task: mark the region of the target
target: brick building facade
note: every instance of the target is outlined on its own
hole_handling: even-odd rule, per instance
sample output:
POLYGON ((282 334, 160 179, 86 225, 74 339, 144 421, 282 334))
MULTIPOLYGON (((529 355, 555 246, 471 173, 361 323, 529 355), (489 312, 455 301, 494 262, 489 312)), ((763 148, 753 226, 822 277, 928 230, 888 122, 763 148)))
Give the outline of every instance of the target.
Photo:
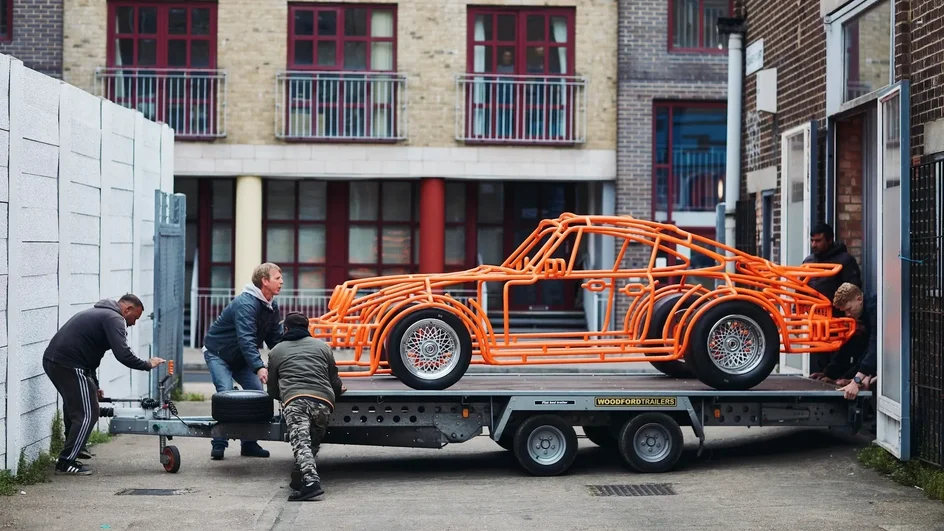
POLYGON ((50 76, 58 78, 62 78, 63 38, 63 0, 6 0, 0 3, 0 23, 0 53, 9 54, 23 61, 25 66, 50 76))

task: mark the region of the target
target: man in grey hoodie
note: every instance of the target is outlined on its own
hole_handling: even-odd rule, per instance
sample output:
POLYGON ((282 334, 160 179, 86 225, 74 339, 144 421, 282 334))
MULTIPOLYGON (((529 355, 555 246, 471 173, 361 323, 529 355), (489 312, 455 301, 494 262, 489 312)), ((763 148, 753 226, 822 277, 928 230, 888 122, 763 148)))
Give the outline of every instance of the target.
MULTIPOLYGON (((259 350, 264 342, 271 349, 282 340, 279 305, 273 299, 280 292, 283 282, 280 268, 272 263, 263 263, 254 269, 251 284, 247 284, 242 292, 231 301, 209 329, 204 339, 203 354, 217 392, 232 390, 234 380, 246 390, 264 390, 263 386, 268 380, 268 373, 259 350)), ((261 447, 257 441, 242 440, 241 445, 241 455, 252 457, 269 457, 269 452, 261 447)), ((222 460, 229 441, 222 438, 212 438, 211 459, 222 460)))
POLYGON ((45 350, 43 358, 43 368, 62 398, 64 414, 67 419, 65 444, 59 455, 56 467, 56 474, 91 475, 91 469, 76 460, 85 446, 99 417, 99 404, 100 392, 95 374, 107 350, 111 350, 118 361, 132 369, 148 372, 166 361, 156 356, 145 361, 135 356, 127 343, 127 326, 133 326, 143 313, 143 302, 134 294, 126 294, 117 301, 102 299, 91 308, 78 313, 68 320, 56 333, 45 350))

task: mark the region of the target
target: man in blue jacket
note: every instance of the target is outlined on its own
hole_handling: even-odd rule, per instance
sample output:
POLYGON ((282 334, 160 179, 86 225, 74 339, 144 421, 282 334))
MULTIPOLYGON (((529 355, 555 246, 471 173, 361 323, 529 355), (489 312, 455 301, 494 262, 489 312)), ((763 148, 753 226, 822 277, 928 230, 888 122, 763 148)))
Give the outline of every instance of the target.
MULTIPOLYGON (((268 372, 259 352, 263 342, 271 349, 283 339, 279 308, 273 298, 280 292, 283 282, 280 267, 271 263, 263 263, 255 268, 252 277, 252 283, 245 286, 243 292, 233 299, 209 329, 204 339, 203 353, 217 392, 233 389, 233 379, 245 390, 264 390, 263 386, 268 380, 268 372)), ((269 457, 270 453, 254 441, 242 440, 241 445, 241 456, 269 457)), ((222 460, 229 441, 222 438, 212 438, 211 459, 222 460)))

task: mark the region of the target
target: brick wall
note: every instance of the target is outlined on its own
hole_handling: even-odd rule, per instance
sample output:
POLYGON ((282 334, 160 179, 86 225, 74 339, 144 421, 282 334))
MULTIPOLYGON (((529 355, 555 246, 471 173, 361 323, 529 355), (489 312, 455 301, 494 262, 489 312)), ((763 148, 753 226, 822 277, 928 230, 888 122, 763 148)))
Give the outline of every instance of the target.
POLYGON ((922 156, 925 150, 924 127, 929 122, 944 119, 944 4, 939 0, 915 0, 910 2, 899 2, 896 24, 896 62, 901 61, 908 67, 896 69, 897 78, 910 77, 911 87, 911 156, 922 156), (911 10, 909 22, 907 7, 905 4, 910 4, 911 10))
POLYGON ((11 55, 23 61, 25 66, 50 76, 58 78, 62 78, 63 42, 63 0, 15 0, 12 29, 12 41, 0 42, 0 53, 11 55))
POLYGON ((862 264, 863 260, 862 252, 864 227, 863 222, 863 117, 857 116, 839 122, 837 128, 837 185, 836 189, 837 217, 835 231, 837 241, 843 241, 847 246, 850 253, 862 264))
MULTIPOLYGON (((408 75, 409 146, 455 146, 456 74, 467 72, 467 10, 470 5, 523 5, 515 0, 416 0, 412 1, 370 0, 370 3, 397 3, 397 70, 408 75)), ((217 66, 227 71, 227 138, 222 142, 236 144, 275 144, 275 75, 287 66, 288 3, 250 0, 219 0, 217 66)), ((613 149, 616 141, 616 55, 613 48, 616 38, 616 4, 608 0, 549 0, 539 3, 543 6, 576 6, 575 33, 575 72, 588 78, 588 141, 583 147, 594 149, 613 149)), ((106 63, 106 7, 104 1, 66 0, 66 80, 86 89, 90 88, 95 68, 106 63)), ((350 3, 368 3, 362 0, 349 0, 350 3)))

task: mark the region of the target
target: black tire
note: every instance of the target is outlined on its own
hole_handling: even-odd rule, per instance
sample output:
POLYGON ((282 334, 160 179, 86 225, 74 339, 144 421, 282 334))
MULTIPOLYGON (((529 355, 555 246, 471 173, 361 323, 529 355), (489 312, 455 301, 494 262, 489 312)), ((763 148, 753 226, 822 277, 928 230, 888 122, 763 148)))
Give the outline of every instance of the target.
POLYGON ((711 308, 694 323, 687 361, 692 367, 699 380, 712 387, 721 390, 746 390, 756 386, 768 377, 779 360, 780 341, 777 327, 767 312, 753 303, 737 300, 720 303, 711 308), (710 353, 712 331, 717 327, 715 334, 723 334, 721 327, 728 327, 728 337, 713 339, 717 342, 715 347, 729 354, 746 349, 752 351, 737 358, 727 355, 716 361, 710 353))
POLYGON ((572 426, 556 415, 537 415, 527 419, 516 429, 513 446, 513 450, 518 463, 528 472, 537 476, 553 476, 562 474, 570 467, 576 456, 578 443, 576 433, 572 426), (533 445, 534 451, 530 451, 533 445))
POLYGON ((618 437, 619 451, 625 462, 633 469, 642 473, 661 473, 671 470, 680 458, 684 443, 680 425, 671 417, 663 413, 643 413, 628 420, 621 429, 618 437))
POLYGON ((600 447, 606 449, 612 449, 617 447, 617 437, 613 432, 610 426, 583 426, 582 428, 588 440, 600 447))
MULTIPOLYGON (((646 339, 661 339, 665 326, 672 314, 672 310, 676 304, 685 294, 681 293, 674 293, 658 299, 653 306, 652 318, 646 339)), ((650 362, 657 370, 670 377, 677 378, 694 378, 695 376, 691 368, 686 365, 683 357, 677 360, 661 362, 650 362)), ((690 296, 683 302, 678 311, 682 312, 690 307, 696 297, 690 296)))
POLYGON ((162 452, 162 457, 165 459, 162 465, 165 471, 169 473, 176 473, 179 471, 181 464, 180 452, 176 446, 171 445, 165 447, 162 452))
MULTIPOLYGON (((440 390, 448 388, 460 380, 468 368, 472 357, 472 344, 471 337, 461 320, 450 312, 438 309, 425 309, 410 313, 395 324, 389 336, 389 355, 387 360, 394 375, 411 388, 422 390, 440 390), (401 341, 407 333, 414 333, 411 329, 414 325, 431 326, 446 335, 446 341, 453 343, 458 350, 458 356, 453 349, 454 360, 443 374, 436 376, 431 375, 427 376, 415 373, 407 365, 406 353, 401 351, 401 341)), ((440 348, 440 345, 431 343, 430 349, 440 348)))
POLYGON ((215 393, 211 399, 212 416, 219 423, 243 423, 266 422, 270 421, 274 414, 273 400, 265 391, 249 390, 232 390, 215 393))

